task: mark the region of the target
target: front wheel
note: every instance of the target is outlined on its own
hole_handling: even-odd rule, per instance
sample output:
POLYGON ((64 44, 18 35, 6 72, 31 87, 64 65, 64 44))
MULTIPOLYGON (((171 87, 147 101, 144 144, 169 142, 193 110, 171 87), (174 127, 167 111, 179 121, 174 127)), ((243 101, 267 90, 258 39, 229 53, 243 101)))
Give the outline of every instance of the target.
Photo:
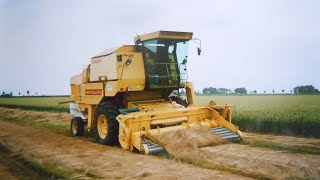
POLYGON ((116 109, 111 106, 106 105, 104 106, 99 106, 96 110, 94 117, 95 117, 95 132, 96 140, 99 144, 110 145, 116 145, 120 142, 118 140, 119 128, 119 124, 117 120, 116 121, 116 116, 119 114, 116 109))
POLYGON ((76 117, 72 118, 70 126, 70 132, 71 136, 82 136, 84 133, 84 123, 82 118, 80 117, 76 117))

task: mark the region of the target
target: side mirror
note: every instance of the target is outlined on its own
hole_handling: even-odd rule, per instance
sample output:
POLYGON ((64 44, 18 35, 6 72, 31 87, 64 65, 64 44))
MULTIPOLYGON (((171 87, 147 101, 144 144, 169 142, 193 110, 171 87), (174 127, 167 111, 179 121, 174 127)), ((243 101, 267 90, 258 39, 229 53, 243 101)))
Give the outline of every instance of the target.
POLYGON ((197 50, 199 57, 201 54, 201 50, 199 46, 197 49, 197 50))
POLYGON ((200 57, 201 53, 201 39, 197 38, 190 39, 192 40, 192 41, 200 45, 199 46, 198 48, 197 46, 197 52, 200 57))

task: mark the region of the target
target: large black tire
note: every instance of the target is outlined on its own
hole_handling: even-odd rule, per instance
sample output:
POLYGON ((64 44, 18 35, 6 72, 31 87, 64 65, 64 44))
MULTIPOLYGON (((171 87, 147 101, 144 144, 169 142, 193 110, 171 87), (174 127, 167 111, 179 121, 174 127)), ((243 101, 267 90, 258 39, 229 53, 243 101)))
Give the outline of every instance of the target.
POLYGON ((119 124, 116 118, 117 117, 119 113, 117 109, 112 106, 108 104, 103 104, 99 105, 95 112, 94 117, 95 121, 94 121, 96 141, 97 143, 107 145, 113 146, 114 145, 118 145, 119 143, 118 137, 119 133, 119 124))
POLYGON ((76 117, 72 118, 70 125, 70 132, 71 136, 83 136, 85 130, 84 125, 83 119, 80 117, 76 117))

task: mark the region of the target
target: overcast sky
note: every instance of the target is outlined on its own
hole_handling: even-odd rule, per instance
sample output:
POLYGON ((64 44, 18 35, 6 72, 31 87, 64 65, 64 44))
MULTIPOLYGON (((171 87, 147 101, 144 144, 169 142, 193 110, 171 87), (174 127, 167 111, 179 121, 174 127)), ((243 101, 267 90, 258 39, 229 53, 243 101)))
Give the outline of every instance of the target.
POLYGON ((105 49, 125 44, 133 44, 133 39, 135 35, 161 30, 186 31, 194 32, 194 37, 202 39, 202 56, 196 56, 196 43, 190 43, 188 64, 189 80, 193 81, 196 89, 200 90, 204 87, 223 87, 233 89, 237 87, 248 87, 246 89, 271 92, 273 88, 279 93, 282 89, 289 91, 297 85, 313 85, 320 90, 320 0, 242 0, 174 1, 170 0, 152 1, 142 0, 113 2, 92 0, 57 0, 53 1, 45 0, 0 0, 0 91, 13 91, 15 95, 20 91, 25 94, 28 89, 33 94, 70 94, 69 81, 70 77, 81 72, 83 66, 89 64, 90 58, 105 49))

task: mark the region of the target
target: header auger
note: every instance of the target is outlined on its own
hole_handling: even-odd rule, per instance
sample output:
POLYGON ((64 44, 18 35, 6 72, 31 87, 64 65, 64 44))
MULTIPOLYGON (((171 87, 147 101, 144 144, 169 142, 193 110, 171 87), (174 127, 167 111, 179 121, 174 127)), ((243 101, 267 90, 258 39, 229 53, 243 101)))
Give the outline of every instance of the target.
POLYGON ((83 135, 84 131, 94 131, 97 143, 108 145, 115 145, 120 144, 122 148, 132 151, 135 149, 146 154, 157 154, 163 151, 161 144, 153 136, 167 132, 199 125, 211 128, 212 132, 229 140, 241 139, 241 133, 231 120, 231 111, 228 105, 219 106, 212 102, 207 106, 196 106, 195 95, 191 82, 187 82, 187 74, 186 67, 187 59, 188 43, 192 38, 193 33, 187 32, 159 31, 152 33, 146 34, 135 37, 135 45, 126 45, 106 50, 91 58, 91 63, 83 69, 82 73, 71 78, 71 95, 70 112, 73 117, 70 128, 72 137, 83 135), (183 88, 185 89, 187 101, 180 97, 178 91, 183 88), (177 96, 170 96, 176 91, 177 96))

